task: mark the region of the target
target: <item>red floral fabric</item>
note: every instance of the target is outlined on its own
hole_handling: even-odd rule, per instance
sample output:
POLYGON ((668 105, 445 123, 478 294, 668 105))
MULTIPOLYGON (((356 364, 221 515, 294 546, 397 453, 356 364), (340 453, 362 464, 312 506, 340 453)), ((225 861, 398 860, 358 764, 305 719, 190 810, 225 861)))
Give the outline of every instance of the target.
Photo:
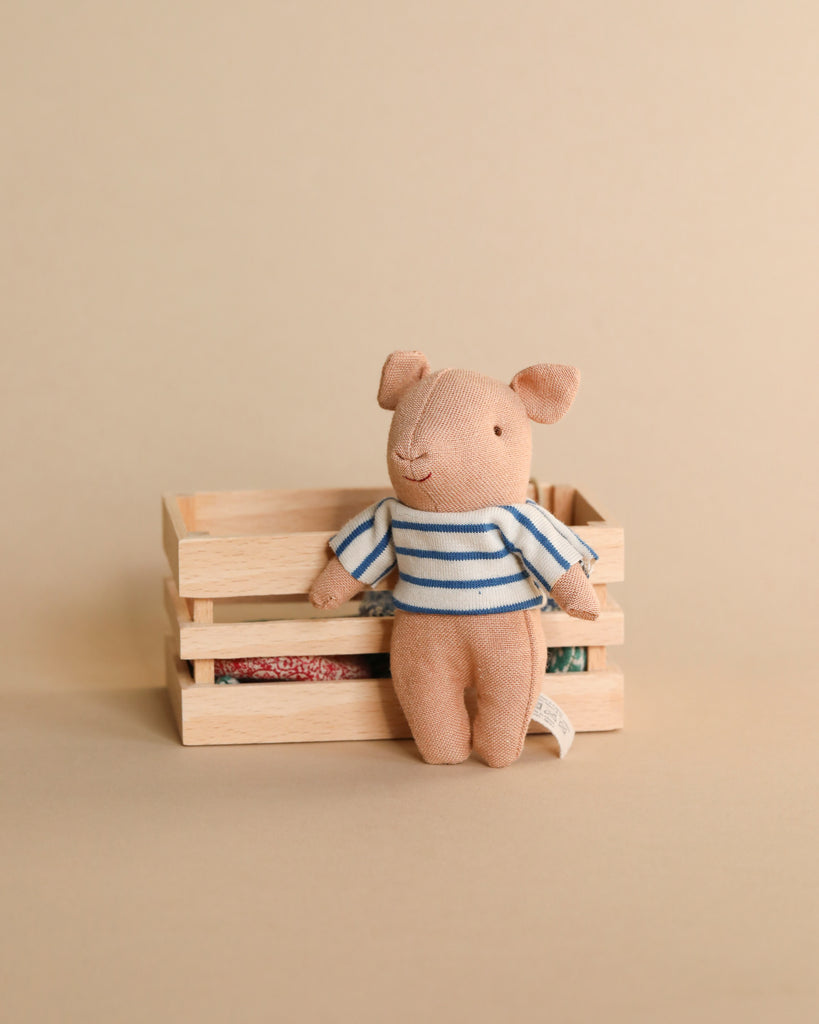
POLYGON ((336 656, 281 656, 215 660, 214 671, 216 677, 226 676, 244 680, 269 681, 300 681, 369 678, 372 674, 370 659, 361 655, 340 655, 336 656))

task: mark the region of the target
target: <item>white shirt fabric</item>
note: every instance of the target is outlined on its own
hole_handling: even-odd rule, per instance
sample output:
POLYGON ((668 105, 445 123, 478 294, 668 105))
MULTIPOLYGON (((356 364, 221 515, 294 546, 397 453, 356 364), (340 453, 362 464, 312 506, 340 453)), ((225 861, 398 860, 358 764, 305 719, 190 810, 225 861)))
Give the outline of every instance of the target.
POLYGON ((391 497, 374 504, 354 517, 329 541, 331 547, 349 574, 369 585, 377 583, 397 565, 400 577, 393 594, 396 608, 408 611, 443 614, 484 614, 540 607, 555 582, 574 564, 579 562, 588 576, 597 554, 570 529, 534 501, 511 505, 493 506, 468 512, 440 513, 413 509, 391 497))

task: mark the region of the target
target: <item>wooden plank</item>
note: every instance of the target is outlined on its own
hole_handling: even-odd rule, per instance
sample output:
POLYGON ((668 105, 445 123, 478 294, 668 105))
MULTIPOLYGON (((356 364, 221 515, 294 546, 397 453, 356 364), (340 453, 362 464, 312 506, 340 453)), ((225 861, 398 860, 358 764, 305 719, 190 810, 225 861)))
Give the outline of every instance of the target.
MULTIPOLYGON (((318 654, 381 653, 389 650, 393 619, 389 617, 349 616, 333 618, 290 618, 251 622, 198 623, 193 621, 185 600, 180 598, 171 578, 165 581, 165 605, 173 635, 177 640, 180 656, 185 659, 273 656, 277 655, 318 654)), ((602 646, 622 643, 624 636, 624 612, 613 598, 608 598, 596 623, 570 617, 560 610, 544 613, 541 620, 548 646, 602 646)))
POLYGON ((183 659, 263 657, 306 655, 332 655, 389 652, 393 620, 389 617, 356 616, 343 618, 282 619, 256 622, 240 622, 218 623, 208 626, 192 624, 180 627, 180 654, 183 659))
MULTIPOLYGON (((393 621, 391 617, 354 616, 339 618, 281 619, 256 622, 235 622, 204 624, 179 622, 179 649, 182 659, 260 657, 286 655, 353 654, 389 652, 393 621)), ((618 604, 611 599, 596 622, 571 617, 561 610, 542 614, 543 630, 547 645, 553 647, 621 644, 624 636, 624 614, 618 604)))
POLYGON ((603 646, 618 645, 624 643, 624 612, 622 607, 609 595, 598 619, 592 622, 573 617, 562 611, 552 611, 543 613, 541 617, 545 639, 549 647, 582 646, 603 646))
POLYGON ((305 532, 294 534, 224 537, 190 537, 179 544, 179 591, 182 596, 219 598, 306 593, 327 562, 330 552, 328 541, 333 534, 329 532, 305 532))
MULTIPOLYGON (((396 738, 409 737, 409 730, 389 679, 294 683, 253 683, 230 686, 198 687, 193 683, 186 665, 175 657, 170 642, 168 649, 173 669, 168 671, 168 684, 183 742, 187 745, 293 742, 396 738)), ((556 674, 545 676, 544 691, 561 705, 578 731, 604 731, 623 727, 623 679, 621 671, 612 667, 603 672, 556 674)), ((533 722, 531 732, 545 731, 533 722)))
POLYGON ((174 656, 175 671, 167 685, 178 694, 179 712, 178 721, 183 744, 194 745, 397 738, 409 735, 408 727, 394 694, 391 679, 347 680, 300 683, 252 683, 229 686, 199 687, 194 684, 186 665, 174 656))
MULTIPOLYGON (((213 537, 190 535, 179 543, 178 587, 181 596, 219 598, 306 593, 327 562, 330 552, 328 542, 333 533, 304 532, 291 534, 232 537, 213 537)), ((575 532, 600 556, 593 573, 593 583, 620 582, 623 578, 623 529, 597 525, 577 527, 575 532)))
MULTIPOLYGON (((390 492, 384 488, 359 488, 288 491, 212 492, 184 497, 195 505, 195 519, 189 514, 189 521, 197 526, 197 533, 187 528, 176 497, 168 494, 163 502, 166 552, 182 597, 221 598, 305 594, 329 557, 328 540, 343 522, 369 503, 390 492), (332 528, 314 529, 319 523, 327 526, 332 518, 332 528)), ((623 530, 606 523, 576 526, 576 533, 601 555, 595 569, 594 583, 619 582, 623 577, 623 530)), ((542 503, 546 492, 552 505, 557 501, 565 519, 569 493, 573 494, 575 519, 597 514, 585 497, 568 485, 538 485, 542 503)))
POLYGON ((271 534, 304 531, 336 531, 349 519, 376 501, 393 493, 388 485, 372 488, 329 488, 319 489, 200 492, 194 495, 196 529, 217 536, 241 534, 271 534))
POLYGON ((607 648, 604 646, 587 646, 587 671, 598 671, 606 668, 607 660, 607 648))

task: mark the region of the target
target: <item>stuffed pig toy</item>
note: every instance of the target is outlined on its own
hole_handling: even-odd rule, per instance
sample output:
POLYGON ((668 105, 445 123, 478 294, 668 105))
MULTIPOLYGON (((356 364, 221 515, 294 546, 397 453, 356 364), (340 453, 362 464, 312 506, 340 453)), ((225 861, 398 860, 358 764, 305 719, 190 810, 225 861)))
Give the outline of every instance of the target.
POLYGON ((597 598, 587 577, 596 554, 548 511, 527 498, 531 453, 530 421, 556 423, 568 410, 579 388, 579 372, 571 366, 539 363, 517 373, 509 385, 473 371, 448 368, 433 373, 423 353, 401 351, 391 354, 383 367, 378 395, 379 406, 394 411, 386 450, 389 474, 396 496, 383 499, 351 519, 329 542, 334 555, 312 586, 309 599, 316 608, 335 608, 365 586, 378 583, 397 565, 399 576, 394 592, 395 613, 390 660, 395 690, 423 760, 436 765, 463 762, 473 749, 490 767, 508 766, 520 756, 534 706, 543 686, 547 652, 541 622, 541 607, 547 594, 571 616, 594 621, 600 613, 597 598), (476 689, 477 711, 471 724, 463 693, 471 685, 476 689))

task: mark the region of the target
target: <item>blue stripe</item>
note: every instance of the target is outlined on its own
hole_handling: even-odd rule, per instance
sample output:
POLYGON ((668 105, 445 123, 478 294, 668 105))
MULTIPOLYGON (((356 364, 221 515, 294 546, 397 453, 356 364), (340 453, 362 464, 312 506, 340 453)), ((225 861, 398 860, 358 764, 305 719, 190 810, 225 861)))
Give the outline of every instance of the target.
POLYGON ((386 577, 395 567, 397 563, 396 561, 393 561, 383 573, 373 582, 372 587, 386 577))
POLYGON ((528 601, 491 608, 462 610, 446 608, 427 608, 404 603, 394 598, 395 608, 405 611, 446 615, 475 615, 510 612, 533 608, 541 604, 542 598, 539 596, 528 601))
MULTIPOLYGON (((565 524, 563 524, 572 534, 574 538, 588 550, 594 558, 595 560, 599 560, 599 556, 590 545, 585 542, 577 533, 565 524)), ((541 509, 537 502, 536 502, 531 499, 527 499, 527 503, 535 506, 536 508, 541 509)))
POLYGON ((453 561, 484 559, 494 559, 505 558, 509 552, 506 548, 488 552, 474 551, 455 552, 449 551, 437 551, 396 546, 395 553, 416 557, 453 561))
MULTIPOLYGON (((360 524, 341 542, 335 550, 336 557, 338 556, 359 536, 374 525, 374 515, 360 524)), ((374 514, 389 499, 386 498, 377 503, 374 514)))
POLYGON ((521 581, 527 579, 527 574, 521 571, 515 574, 499 577, 470 580, 451 580, 422 578, 401 573, 399 577, 402 581, 424 587, 432 587, 448 589, 479 589, 483 587, 490 587, 499 586, 521 581))
POLYGON ((536 538, 549 552, 562 568, 566 569, 570 569, 570 564, 557 550, 545 535, 539 531, 531 521, 518 510, 512 506, 501 506, 533 534, 536 538))
POLYGON ((370 518, 362 523, 349 533, 347 537, 341 542, 335 550, 336 556, 340 556, 347 547, 359 536, 374 525, 374 518, 370 518))
POLYGON ((363 574, 373 563, 387 547, 390 541, 390 531, 389 528, 378 543, 373 549, 351 573, 356 579, 360 579, 363 574))
POLYGON ((487 523, 465 524, 448 524, 416 523, 395 519, 391 522, 393 527, 428 532, 459 533, 476 533, 489 532, 498 528, 495 524, 487 523))

